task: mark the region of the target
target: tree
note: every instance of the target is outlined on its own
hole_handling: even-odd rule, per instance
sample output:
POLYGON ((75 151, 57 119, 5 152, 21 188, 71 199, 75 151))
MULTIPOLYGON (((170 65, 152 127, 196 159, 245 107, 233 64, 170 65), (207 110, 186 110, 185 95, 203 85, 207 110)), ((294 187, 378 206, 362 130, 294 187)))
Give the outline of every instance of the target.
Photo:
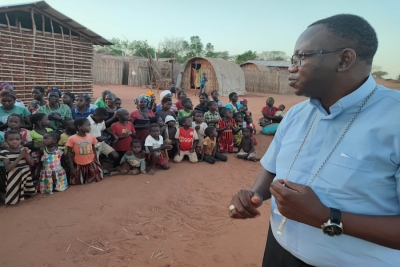
POLYGON ((135 40, 136 41, 121 40, 118 38, 112 38, 111 41, 114 44, 110 46, 105 46, 104 49, 112 52, 117 55, 126 56, 140 56, 147 57, 147 52, 153 56, 154 56, 155 52, 155 48, 151 46, 147 43, 147 40, 143 41, 139 41, 135 40))
POLYGON ((372 73, 373 77, 376 78, 382 79, 384 75, 385 76, 389 74, 385 71, 375 71, 373 72, 372 73))
POLYGON ((159 45, 159 55, 157 55, 161 58, 176 58, 178 62, 182 62, 183 60, 182 59, 183 55, 182 50, 184 39, 183 37, 177 37, 171 36, 173 37, 166 37, 159 45))
POLYGON ((203 55, 203 48, 204 46, 199 36, 193 36, 191 37, 190 38, 190 42, 184 41, 183 40, 182 47, 182 48, 184 55, 183 57, 185 61, 190 58, 203 55))
POLYGON ((400 82, 400 73, 397 78, 397 80, 399 80, 400 82))
POLYGON ((249 50, 250 51, 247 51, 242 54, 236 56, 235 61, 238 65, 239 64, 243 63, 249 60, 253 60, 257 59, 257 53, 258 52, 249 50))
POLYGON ((264 60, 270 60, 281 61, 288 60, 289 58, 286 54, 285 52, 281 51, 264 51, 257 55, 257 59, 264 60))

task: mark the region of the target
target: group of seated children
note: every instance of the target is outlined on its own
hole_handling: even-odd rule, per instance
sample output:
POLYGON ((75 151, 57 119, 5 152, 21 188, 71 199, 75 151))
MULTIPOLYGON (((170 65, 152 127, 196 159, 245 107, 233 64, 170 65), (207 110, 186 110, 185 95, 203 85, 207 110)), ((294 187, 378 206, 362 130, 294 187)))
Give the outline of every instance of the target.
POLYGON ((48 116, 43 113, 36 113, 29 117, 34 129, 30 131, 22 128, 23 118, 17 114, 9 114, 6 132, 0 132, 0 138, 4 137, 0 158, 4 166, 0 168, 0 196, 6 204, 15 204, 27 197, 33 196, 38 192, 51 194, 55 191, 64 191, 71 185, 85 184, 101 181, 105 172, 104 168, 99 162, 99 156, 103 154, 114 163, 114 167, 107 170, 110 175, 125 174, 133 175, 143 173, 154 174, 157 165, 166 170, 170 168, 169 159, 179 164, 186 155, 191 163, 204 161, 213 164, 217 161, 227 162, 224 152, 233 153, 236 145, 239 159, 257 160, 255 149, 255 128, 250 115, 244 115, 240 112, 233 113, 229 108, 220 108, 217 102, 207 98, 194 109, 191 99, 187 98, 180 100, 183 107, 178 113, 179 127, 176 122, 176 114, 168 112, 170 101, 163 101, 162 110, 155 116, 150 118, 150 122, 147 126, 148 134, 144 142, 137 138, 135 128, 130 119, 130 113, 125 109, 121 108, 116 111, 117 120, 107 129, 105 122, 109 115, 106 108, 98 108, 86 118, 66 119, 62 121, 64 130, 60 132, 51 128, 48 116))

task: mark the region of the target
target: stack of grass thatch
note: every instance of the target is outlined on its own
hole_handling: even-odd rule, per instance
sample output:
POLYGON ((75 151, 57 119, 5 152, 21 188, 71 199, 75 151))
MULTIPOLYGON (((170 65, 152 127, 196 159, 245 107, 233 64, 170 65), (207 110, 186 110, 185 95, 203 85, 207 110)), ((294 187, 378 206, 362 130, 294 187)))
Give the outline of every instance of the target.
POLYGON ((258 70, 244 70, 245 78, 245 83, 246 91, 251 92, 266 93, 281 94, 285 94, 290 93, 293 91, 288 84, 288 80, 289 74, 286 70, 282 70, 278 68, 272 67, 267 70, 262 71, 258 70))

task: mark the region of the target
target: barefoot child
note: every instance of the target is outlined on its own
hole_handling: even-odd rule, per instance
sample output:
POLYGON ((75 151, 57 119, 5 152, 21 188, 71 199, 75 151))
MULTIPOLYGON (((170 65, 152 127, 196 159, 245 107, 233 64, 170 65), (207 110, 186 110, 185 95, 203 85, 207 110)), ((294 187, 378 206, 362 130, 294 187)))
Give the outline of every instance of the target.
POLYGON ((256 128, 254 124, 253 123, 252 117, 248 115, 247 115, 244 117, 243 128, 250 128, 252 130, 251 133, 251 138, 253 139, 254 143, 254 145, 257 145, 257 141, 255 137, 256 132, 256 128))
POLYGON ((191 163, 198 163, 198 158, 195 149, 198 143, 198 137, 196 131, 192 128, 192 122, 190 117, 185 117, 180 120, 180 127, 177 132, 175 136, 177 143, 178 150, 173 160, 177 163, 182 162, 183 158, 187 155, 191 163))
POLYGON ((234 149, 233 140, 233 135, 236 131, 235 126, 235 121, 232 117, 232 110, 225 108, 221 110, 221 114, 222 118, 218 121, 218 128, 217 130, 219 134, 218 140, 219 146, 219 152, 223 153, 226 150, 228 150, 228 153, 233 153, 234 149))
POLYGON ((18 114, 13 113, 11 114, 10 114, 7 120, 8 129, 5 131, 11 130, 15 130, 20 132, 21 136, 21 144, 24 146, 31 146, 32 144, 32 139, 30 134, 28 130, 23 128, 21 128, 21 126, 23 123, 23 118, 22 116, 18 114))
POLYGON ((223 154, 218 152, 217 149, 217 137, 218 135, 215 127, 207 127, 205 130, 206 139, 205 137, 202 148, 201 159, 200 161, 205 161, 211 164, 213 164, 217 161, 219 160, 225 162, 227 161, 227 157, 223 154))
POLYGON ((285 111, 284 113, 285 107, 282 103, 278 108, 277 111, 276 111, 274 116, 278 118, 283 118, 285 115, 285 111))
POLYGON ((251 160, 253 161, 257 161, 261 159, 257 158, 257 154, 254 147, 254 142, 251 136, 252 129, 248 128, 244 128, 242 131, 243 133, 243 137, 238 149, 237 157, 243 159, 251 160), (243 152, 239 152, 242 150, 243 148, 243 152))
POLYGON ((200 159, 203 143, 205 136, 205 132, 204 132, 207 127, 207 124, 204 122, 202 121, 204 120, 203 116, 203 112, 198 110, 195 110, 194 112, 194 116, 195 120, 196 121, 192 122, 192 128, 195 129, 199 139, 198 142, 196 149, 196 153, 200 159))
POLYGON ((83 118, 79 118, 74 121, 74 125, 78 133, 70 137, 67 142, 67 152, 69 160, 70 168, 70 184, 85 184, 102 181, 103 177, 103 171, 101 166, 98 162, 94 152, 97 141, 95 137, 89 134, 90 130, 90 123, 87 119, 83 118))
POLYGON ((125 109, 120 108, 117 112, 118 122, 116 122, 112 124, 110 129, 112 133, 116 135, 118 138, 116 142, 115 143, 115 149, 121 158, 126 152, 130 150, 130 144, 132 140, 136 137, 136 132, 132 122, 129 121, 129 116, 130 116, 129 112, 125 109))
POLYGON ((32 196, 36 194, 36 191, 33 182, 29 166, 33 166, 33 161, 29 154, 28 147, 21 148, 21 137, 19 131, 11 130, 5 134, 5 143, 8 145, 8 149, 0 151, 0 158, 4 165, 7 172, 7 179, 5 197, 5 205, 17 204, 19 201, 23 201, 26 196, 32 196))
POLYGON ((66 173, 64 169, 61 165, 61 159, 63 152, 59 149, 58 145, 59 137, 58 133, 54 132, 49 132, 44 135, 42 144, 46 147, 43 148, 43 155, 41 159, 43 165, 39 181, 39 192, 44 193, 52 194, 53 190, 58 191, 65 191, 68 187, 66 173))
POLYGON ((150 163, 150 169, 148 174, 153 175, 155 172, 155 165, 159 165, 162 169, 166 170, 170 168, 170 166, 167 161, 162 154, 161 151, 167 149, 171 149, 173 146, 165 144, 164 145, 163 138, 160 134, 160 128, 158 124, 150 124, 148 128, 150 133, 148 137, 146 138, 145 143, 145 150, 147 155, 146 157, 150 163))
POLYGON ((218 122, 221 118, 219 113, 218 110, 218 106, 216 102, 214 101, 209 101, 207 105, 209 110, 204 115, 204 121, 207 125, 209 127, 213 127, 218 128, 218 122))
POLYGON ((240 112, 237 112, 233 114, 233 119, 235 120, 234 129, 233 128, 234 133, 233 142, 235 147, 238 147, 241 141, 242 137, 242 128, 243 126, 242 121, 242 117, 240 112))
POLYGON ((165 120, 165 123, 167 127, 164 131, 163 133, 164 143, 172 146, 173 147, 169 150, 167 150, 168 154, 168 158, 173 158, 175 155, 177 151, 177 143, 175 139, 175 136, 178 129, 176 125, 176 121, 174 117, 170 116, 167 116, 165 120))
POLYGON ((145 152, 142 148, 142 145, 140 141, 141 140, 135 139, 131 141, 130 147, 131 149, 125 153, 125 154, 121 159, 120 164, 121 165, 117 167, 117 171, 113 172, 111 172, 111 175, 125 174, 136 175, 140 173, 146 173, 146 157, 145 152))

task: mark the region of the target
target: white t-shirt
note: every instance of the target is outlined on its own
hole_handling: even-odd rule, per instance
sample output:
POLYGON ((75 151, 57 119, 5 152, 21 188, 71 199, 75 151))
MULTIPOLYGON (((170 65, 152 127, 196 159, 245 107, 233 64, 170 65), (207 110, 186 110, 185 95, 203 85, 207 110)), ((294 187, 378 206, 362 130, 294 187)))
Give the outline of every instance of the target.
POLYGON ((285 115, 284 111, 277 110, 279 111, 276 111, 274 116, 277 117, 281 117, 282 119, 285 115))
POLYGON ((101 136, 101 132, 105 130, 106 129, 104 120, 102 123, 97 123, 93 120, 91 116, 90 115, 86 118, 89 120, 91 127, 91 129, 89 133, 95 137, 97 137, 96 138, 101 136))
POLYGON ((150 134, 146 139, 145 141, 145 145, 146 153, 150 153, 149 149, 148 151, 148 146, 150 146, 154 148, 158 148, 162 146, 163 144, 163 138, 160 134, 159 139, 159 140, 154 139, 150 134))

